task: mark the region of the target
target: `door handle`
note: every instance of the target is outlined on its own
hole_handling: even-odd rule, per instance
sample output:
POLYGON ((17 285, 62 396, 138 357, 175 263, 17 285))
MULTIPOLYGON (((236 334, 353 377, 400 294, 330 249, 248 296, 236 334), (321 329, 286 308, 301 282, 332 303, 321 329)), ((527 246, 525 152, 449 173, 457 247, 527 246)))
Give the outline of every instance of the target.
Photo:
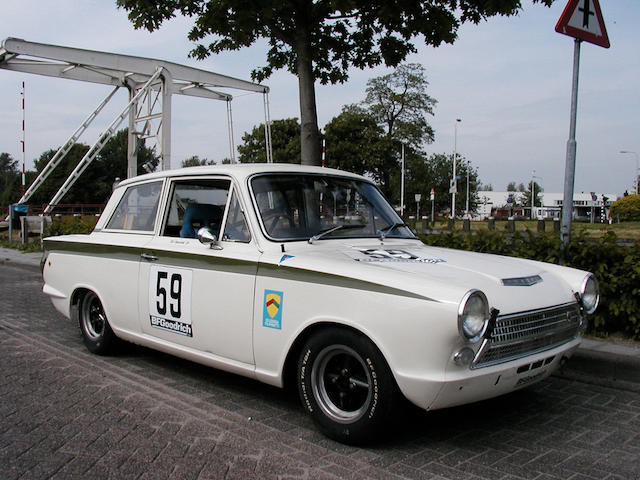
POLYGON ((141 256, 141 258, 149 261, 154 261, 158 260, 158 257, 147 253, 142 253, 141 256))

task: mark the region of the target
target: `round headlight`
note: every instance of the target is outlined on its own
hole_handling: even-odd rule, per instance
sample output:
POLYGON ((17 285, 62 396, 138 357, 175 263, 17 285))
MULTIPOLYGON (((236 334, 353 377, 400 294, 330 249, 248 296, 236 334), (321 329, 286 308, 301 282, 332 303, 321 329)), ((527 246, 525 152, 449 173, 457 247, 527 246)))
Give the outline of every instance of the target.
POLYGON ((582 304, 587 314, 593 313, 596 309, 598 305, 599 301, 599 288, 597 280, 593 274, 589 274, 583 282, 580 296, 582 304))
POLYGON ((472 342, 478 341, 484 334, 486 330, 490 316, 488 302, 486 296, 480 290, 470 290, 463 298, 459 306, 458 313, 458 325, 459 331, 465 340, 472 342))

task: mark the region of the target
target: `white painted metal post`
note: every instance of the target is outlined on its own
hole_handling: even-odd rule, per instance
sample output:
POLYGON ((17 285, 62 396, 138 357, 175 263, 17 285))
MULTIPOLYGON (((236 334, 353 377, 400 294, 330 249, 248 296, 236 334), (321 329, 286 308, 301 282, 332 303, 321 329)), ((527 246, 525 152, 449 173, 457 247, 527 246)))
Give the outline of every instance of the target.
POLYGON ((236 163, 235 149, 235 145, 233 127, 233 121, 231 104, 231 100, 228 100, 227 103, 228 128, 229 139, 230 159, 232 165, 236 163))
MULTIPOLYGON (((136 131, 137 101, 129 111, 128 133, 127 152, 127 178, 132 178, 138 175, 137 164, 137 153, 138 149, 137 147, 138 137, 136 131)), ((134 82, 127 81, 126 83, 129 91, 129 101, 131 102, 136 95, 136 91, 134 82)))
POLYGON ((161 76, 162 80, 162 111, 161 156, 161 170, 166 170, 171 169, 171 122, 173 79, 171 73, 167 68, 163 67, 161 76))
POLYGON ((576 150, 576 141, 575 137, 576 131, 577 105, 578 89, 579 70, 580 48, 581 40, 575 38, 574 43, 574 57, 572 83, 572 89, 569 138, 567 142, 565 171, 563 203, 562 208, 561 239, 564 245, 568 244, 570 240, 571 227, 573 212, 573 198, 575 174, 576 150))
POLYGON ((265 119, 265 143, 267 163, 273 163, 273 158, 272 145, 270 112, 268 91, 264 91, 263 94, 264 111, 265 119))

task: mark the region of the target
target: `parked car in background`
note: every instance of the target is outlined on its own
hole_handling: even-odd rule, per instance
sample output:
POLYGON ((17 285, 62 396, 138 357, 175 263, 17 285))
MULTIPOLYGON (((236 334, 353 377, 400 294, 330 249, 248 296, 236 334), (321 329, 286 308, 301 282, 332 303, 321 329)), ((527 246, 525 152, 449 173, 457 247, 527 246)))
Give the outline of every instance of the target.
POLYGON ((425 410, 454 406, 507 393, 546 378, 577 349, 587 316, 596 309, 599 297, 597 280, 588 272, 533 261, 425 246, 402 221, 374 184, 364 177, 330 169, 284 164, 249 164, 187 168, 143 175, 118 184, 92 234, 52 237, 44 240, 43 289, 61 313, 79 323, 87 349, 100 355, 108 352, 118 338, 281 387, 291 382, 297 386, 302 405, 325 434, 342 442, 355 443, 374 440, 398 408, 402 396, 425 410))

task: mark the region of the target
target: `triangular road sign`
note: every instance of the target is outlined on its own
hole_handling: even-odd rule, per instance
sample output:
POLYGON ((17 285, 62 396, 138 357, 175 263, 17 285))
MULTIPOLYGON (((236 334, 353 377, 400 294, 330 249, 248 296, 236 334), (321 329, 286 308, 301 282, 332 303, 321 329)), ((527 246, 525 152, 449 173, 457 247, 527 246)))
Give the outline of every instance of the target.
POLYGON ((598 0, 569 0, 555 28, 557 32, 607 48, 609 48, 610 44, 598 0))

